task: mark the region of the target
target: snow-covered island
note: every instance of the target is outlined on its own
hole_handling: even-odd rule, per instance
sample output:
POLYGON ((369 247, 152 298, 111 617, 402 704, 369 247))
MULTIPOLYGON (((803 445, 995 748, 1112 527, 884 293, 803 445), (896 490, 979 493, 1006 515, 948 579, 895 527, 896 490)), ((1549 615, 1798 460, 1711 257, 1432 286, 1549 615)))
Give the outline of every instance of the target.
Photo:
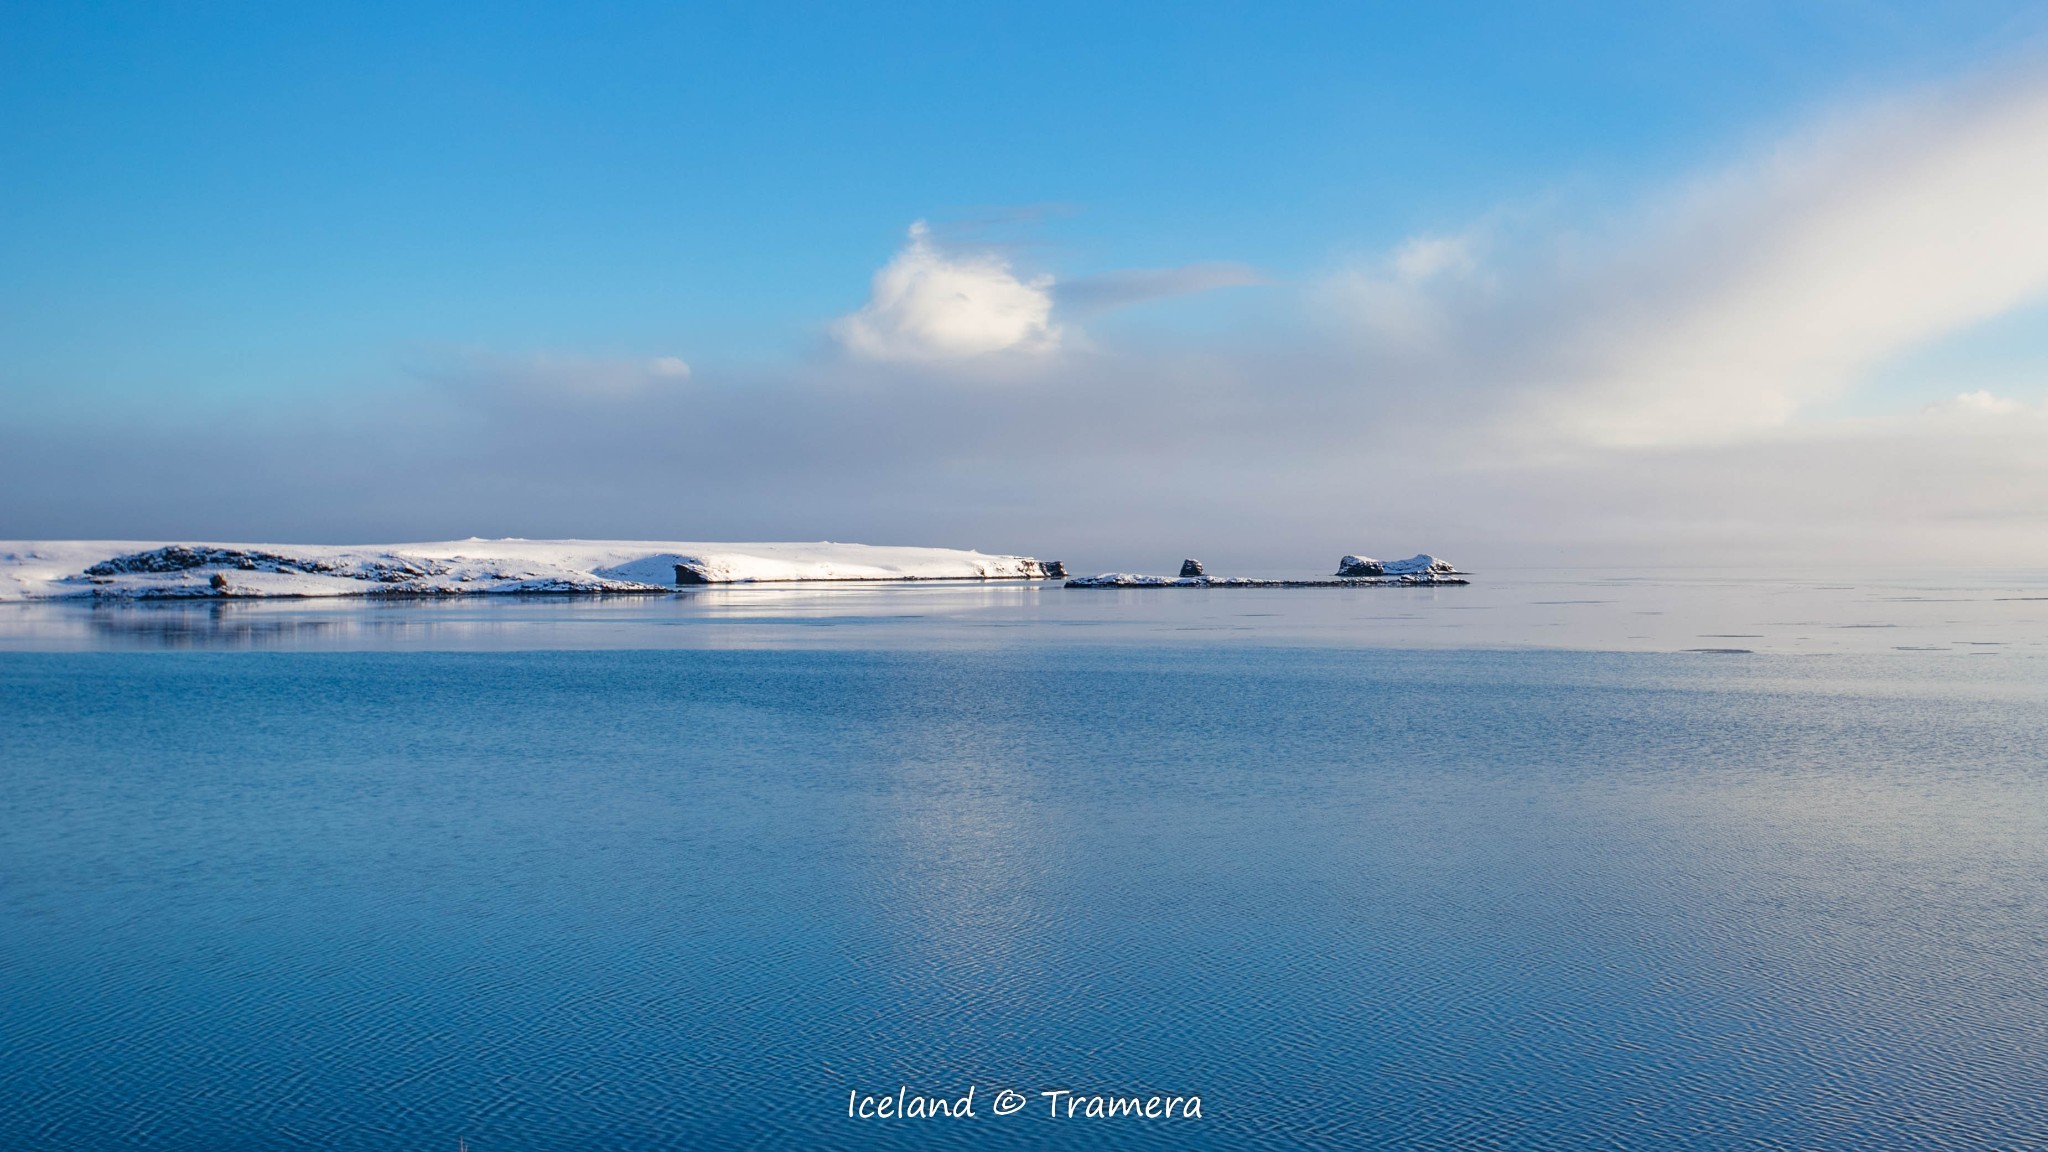
POLYGON ((1178 578, 1124 573, 1109 573, 1067 580, 1066 588, 1140 587, 1249 587, 1282 588, 1321 587, 1466 585, 1470 581, 1449 562, 1424 553, 1403 560, 1383 561, 1359 555, 1344 555, 1335 578, 1313 579, 1275 579, 1207 576, 1200 561, 1185 560, 1178 578))
POLYGON ((1454 576, 1460 574, 1455 566, 1449 562, 1428 554, 1418 554, 1403 560, 1381 561, 1369 557, 1348 554, 1340 560, 1336 575, 1345 578, 1392 576, 1454 576))
POLYGON ((739 543, 486 539, 447 542, 360 546, 82 541, 0 542, 0 601, 81 597, 150 598, 395 596, 546 593, 619 593, 671 591, 679 584, 734 584, 807 581, 1016 580, 1059 578, 1066 573, 1057 562, 955 549, 826 543, 739 543))

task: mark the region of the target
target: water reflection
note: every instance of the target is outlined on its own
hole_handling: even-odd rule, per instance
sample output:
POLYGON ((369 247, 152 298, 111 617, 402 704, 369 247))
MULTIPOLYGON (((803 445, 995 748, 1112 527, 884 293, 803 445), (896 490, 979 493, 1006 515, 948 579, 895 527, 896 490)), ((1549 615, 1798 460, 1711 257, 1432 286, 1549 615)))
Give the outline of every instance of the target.
POLYGON ((990 646, 1019 643, 1251 643, 1295 646, 1560 648, 1676 652, 1735 646, 1760 652, 1820 654, 1892 650, 1962 655, 2039 653, 2048 649, 2048 572, 1793 576, 1775 572, 1639 572, 1551 570, 1501 574, 1457 588, 1069 589, 1053 583, 958 582, 710 587, 650 595, 162 602, 86 601, 0 604, 0 650, 178 649, 471 650, 990 646))
POLYGON ((325 637, 334 637, 345 628, 345 621, 332 618, 306 618, 296 615, 266 615, 245 611, 242 605, 219 603, 196 605, 145 604, 103 606, 85 616, 91 631, 118 647, 195 648, 272 648, 301 646, 325 637))

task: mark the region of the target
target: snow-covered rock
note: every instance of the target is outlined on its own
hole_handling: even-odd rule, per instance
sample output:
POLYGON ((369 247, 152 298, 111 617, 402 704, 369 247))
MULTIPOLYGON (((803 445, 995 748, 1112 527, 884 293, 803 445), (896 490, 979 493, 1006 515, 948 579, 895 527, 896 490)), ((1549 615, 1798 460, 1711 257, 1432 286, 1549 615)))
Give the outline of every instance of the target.
POLYGON ((1185 587, 1231 586, 1282 586, 1292 583, 1288 581, 1214 577, 1204 575, 1169 577, 1123 573, 1106 573, 1095 576, 1072 579, 1066 582, 1067 587, 1185 587))
POLYGON ((357 546, 76 541, 0 542, 0 601, 80 596, 152 598, 475 594, 482 593, 640 592, 671 589, 685 571, 702 583, 988 579, 1043 579, 1054 574, 1033 558, 961 550, 826 543, 709 543, 473 539, 453 542, 357 546))
POLYGON ((1165 586, 1179 583, 1196 584, 1196 578, 1177 579, 1168 577, 1125 573, 1104 573, 1089 577, 1077 577, 1067 581, 1067 587, 1132 587, 1165 586))
POLYGON ((1458 570, 1449 562, 1427 554, 1419 554, 1404 560, 1382 561, 1359 555, 1346 555, 1340 561, 1337 576, 1351 578, 1433 573, 1443 575, 1456 574, 1458 570))

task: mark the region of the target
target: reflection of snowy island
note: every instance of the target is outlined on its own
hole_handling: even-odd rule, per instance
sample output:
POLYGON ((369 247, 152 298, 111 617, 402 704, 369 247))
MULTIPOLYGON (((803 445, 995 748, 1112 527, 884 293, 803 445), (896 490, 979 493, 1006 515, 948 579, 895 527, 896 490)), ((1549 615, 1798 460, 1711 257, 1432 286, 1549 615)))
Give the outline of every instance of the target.
POLYGON ((1384 561, 1350 554, 1341 559, 1336 578, 1294 579, 1223 578, 1206 575, 1199 560, 1184 560, 1179 578, 1116 573, 1068 580, 1067 588, 1130 587, 1316 587, 1468 585, 1469 581, 1450 563, 1425 553, 1404 560, 1384 561))
POLYGON ((470 539, 456 542, 365 546, 185 544, 74 541, 0 543, 0 600, 78 597, 170 598, 653 592, 673 590, 676 584, 729 584, 800 581, 1019 580, 1064 577, 1064 568, 1025 557, 983 554, 965 550, 824 543, 714 543, 504 540, 470 539))

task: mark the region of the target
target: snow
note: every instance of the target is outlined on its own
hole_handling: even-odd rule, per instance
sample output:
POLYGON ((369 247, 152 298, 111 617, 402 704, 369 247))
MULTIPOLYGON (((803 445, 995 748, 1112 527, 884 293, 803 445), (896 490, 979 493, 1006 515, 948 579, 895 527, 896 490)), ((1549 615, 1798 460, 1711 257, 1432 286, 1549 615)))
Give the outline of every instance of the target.
POLYGON ((1456 574, 1458 570, 1449 562, 1428 554, 1418 554, 1405 560, 1381 561, 1363 555, 1346 555, 1340 561, 1337 575, 1341 577, 1355 577, 1413 575, 1432 573, 1447 575, 1456 574))
POLYGON ((1207 582, 1207 578, 1175 578, 1127 573, 1104 573, 1091 577, 1077 577, 1066 582, 1069 587, 1146 587, 1207 582))
POLYGON ((674 589, 680 565, 705 583, 1045 578, 1048 569, 1032 558, 944 548, 888 547, 833 543, 730 543, 485 539, 446 542, 356 546, 110 541, 0 542, 0 601, 68 597, 239 597, 639 592, 674 589))

